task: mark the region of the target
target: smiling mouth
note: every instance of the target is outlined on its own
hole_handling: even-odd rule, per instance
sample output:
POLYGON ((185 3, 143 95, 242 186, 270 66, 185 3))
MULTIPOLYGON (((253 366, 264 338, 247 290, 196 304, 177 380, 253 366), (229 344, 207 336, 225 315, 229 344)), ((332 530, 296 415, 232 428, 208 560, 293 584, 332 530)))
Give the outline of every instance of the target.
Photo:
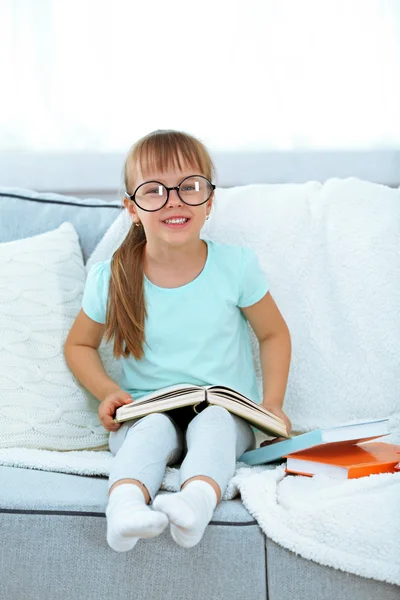
POLYGON ((175 227, 182 226, 186 225, 189 221, 191 219, 184 217, 180 217, 182 218, 171 218, 163 220, 162 223, 163 223, 169 226, 173 226, 175 227))

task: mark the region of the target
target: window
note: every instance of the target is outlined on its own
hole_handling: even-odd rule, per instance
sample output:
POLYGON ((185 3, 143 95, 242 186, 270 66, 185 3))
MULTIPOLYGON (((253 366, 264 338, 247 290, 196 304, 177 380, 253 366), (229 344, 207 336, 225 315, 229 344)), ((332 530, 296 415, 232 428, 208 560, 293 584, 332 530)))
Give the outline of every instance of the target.
MULTIPOLYGON (((141 2, 129 0, 39 0, 3 0, 0 24, 0 51, 7 59, 0 64, 2 90, 0 101, 0 147, 10 175, 10 160, 18 172, 26 156, 58 153, 59 158, 67 156, 72 165, 80 152, 94 156, 112 154, 120 158, 137 138, 157 128, 183 129, 199 137, 217 154, 257 152, 259 156, 267 152, 362 151, 397 150, 400 144, 400 3, 395 0, 254 0, 206 0, 194 5, 184 0, 141 2)), ((91 187, 97 188, 93 173, 91 187)))

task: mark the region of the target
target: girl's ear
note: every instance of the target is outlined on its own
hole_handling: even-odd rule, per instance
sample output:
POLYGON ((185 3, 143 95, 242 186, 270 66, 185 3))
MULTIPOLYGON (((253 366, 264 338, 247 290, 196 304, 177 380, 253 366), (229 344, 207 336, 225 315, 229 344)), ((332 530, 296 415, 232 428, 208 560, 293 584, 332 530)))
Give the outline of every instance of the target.
POLYGON ((135 203, 131 200, 130 199, 125 197, 123 200, 124 205, 125 207, 128 211, 130 215, 133 220, 137 220, 138 219, 137 214, 137 212, 135 208, 135 203))

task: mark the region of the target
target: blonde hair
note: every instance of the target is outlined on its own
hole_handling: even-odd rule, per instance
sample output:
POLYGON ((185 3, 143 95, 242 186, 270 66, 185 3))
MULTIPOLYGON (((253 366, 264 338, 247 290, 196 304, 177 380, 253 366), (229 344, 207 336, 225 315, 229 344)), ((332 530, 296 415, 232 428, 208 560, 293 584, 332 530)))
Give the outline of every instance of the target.
MULTIPOLYGON (((143 357, 145 338, 145 319, 147 315, 144 293, 144 282, 143 261, 146 238, 143 226, 136 227, 133 222, 123 242, 113 255, 111 263, 111 276, 108 297, 104 336, 106 341, 114 340, 113 353, 116 358, 127 357, 131 354, 136 359, 143 357)), ((134 174, 138 167, 144 176, 146 172, 155 171, 163 172, 176 168, 180 170, 187 165, 193 167, 196 173, 203 175, 212 181, 214 177, 215 169, 206 147, 197 139, 186 133, 169 130, 157 130, 140 139, 129 151, 124 165, 124 185, 129 194, 135 189, 134 174)))

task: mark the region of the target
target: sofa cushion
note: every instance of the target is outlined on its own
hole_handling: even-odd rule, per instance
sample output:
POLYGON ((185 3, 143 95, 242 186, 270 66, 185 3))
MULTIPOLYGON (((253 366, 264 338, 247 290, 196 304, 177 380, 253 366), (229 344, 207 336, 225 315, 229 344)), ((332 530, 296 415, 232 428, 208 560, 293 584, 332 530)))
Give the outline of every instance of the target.
MULTIPOLYGON (((14 467, 0 466, 0 480, 2 484, 0 488, 0 509, 10 509, 24 511, 48 511, 93 512, 104 514, 108 498, 108 479, 104 477, 85 476, 14 467)), ((255 520, 248 512, 239 499, 221 501, 214 512, 213 522, 229 524, 256 524, 255 520)))
POLYGON ((107 480, 102 478, 85 477, 15 468, 0 467, 0 525, 2 533, 2 542, 0 546, 0 564, 6 569, 8 576, 0 578, 0 597, 6 599, 64 600, 70 598, 125 600, 129 598, 149 598, 153 600, 202 600, 206 599, 231 600, 242 598, 249 600, 265 600, 267 595, 266 586, 265 539, 258 525, 238 500, 220 502, 200 544, 189 550, 179 547, 172 539, 168 528, 162 535, 150 540, 140 540, 133 552, 115 553, 106 544, 106 521, 104 513, 107 500, 107 480))
POLYGON ((85 262, 106 231, 118 215, 122 205, 120 201, 107 202, 96 199, 82 199, 71 196, 49 193, 40 193, 30 190, 15 188, 0 188, 0 242, 6 242, 33 236, 56 228, 66 221, 71 222, 78 232, 85 262))
POLYGON ((77 233, 71 223, 64 223, 58 229, 30 238, 0 244, 0 279, 2 286, 0 293, 0 447, 13 447, 18 446, 59 450, 73 450, 104 447, 109 437, 97 417, 98 402, 81 387, 68 368, 63 353, 63 346, 68 332, 79 310, 85 279, 85 271, 77 233))
POLYGON ((336 569, 308 560, 297 554, 288 550, 277 544, 270 539, 266 537, 267 555, 268 593, 268 600, 282 600, 283 592, 285 598, 294 598, 298 600, 308 600, 312 599, 325 600, 335 600, 339 598, 355 600, 399 600, 399 590, 398 586, 370 578, 366 578, 336 569))

